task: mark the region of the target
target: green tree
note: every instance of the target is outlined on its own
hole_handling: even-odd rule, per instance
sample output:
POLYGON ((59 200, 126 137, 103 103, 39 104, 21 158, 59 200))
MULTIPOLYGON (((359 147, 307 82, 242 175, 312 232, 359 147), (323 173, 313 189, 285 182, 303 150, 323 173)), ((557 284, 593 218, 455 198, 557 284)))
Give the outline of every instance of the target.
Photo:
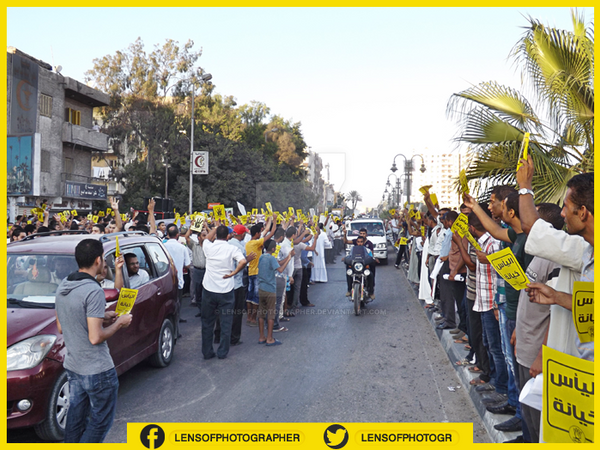
POLYGON ((360 195, 356 190, 352 190, 347 194, 345 196, 348 202, 349 200, 350 202, 350 214, 354 214, 355 209, 358 202, 362 201, 362 197, 360 195))
POLYGON ((537 200, 555 202, 562 200, 566 191, 566 182, 575 174, 593 170, 594 156, 594 90, 593 86, 594 54, 593 25, 585 26, 584 17, 572 11, 573 32, 548 27, 529 17, 529 24, 523 37, 513 49, 511 56, 522 68, 522 74, 532 92, 536 108, 546 117, 543 121, 526 97, 516 90, 493 82, 485 82, 453 95, 448 105, 448 114, 457 119, 460 127, 457 141, 468 144, 472 155, 472 161, 467 170, 467 179, 476 181, 476 189, 482 192, 497 184, 515 184, 515 173, 524 134, 530 132, 529 151, 533 158, 536 170, 533 184, 537 200))

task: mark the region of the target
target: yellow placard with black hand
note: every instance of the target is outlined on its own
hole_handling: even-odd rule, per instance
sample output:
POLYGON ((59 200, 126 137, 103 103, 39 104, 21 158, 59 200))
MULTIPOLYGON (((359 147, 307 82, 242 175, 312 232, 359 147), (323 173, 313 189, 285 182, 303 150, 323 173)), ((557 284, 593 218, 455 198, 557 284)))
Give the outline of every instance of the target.
POLYGON ((219 220, 223 220, 226 219, 225 206, 223 205, 214 205, 213 208, 214 217, 219 220))

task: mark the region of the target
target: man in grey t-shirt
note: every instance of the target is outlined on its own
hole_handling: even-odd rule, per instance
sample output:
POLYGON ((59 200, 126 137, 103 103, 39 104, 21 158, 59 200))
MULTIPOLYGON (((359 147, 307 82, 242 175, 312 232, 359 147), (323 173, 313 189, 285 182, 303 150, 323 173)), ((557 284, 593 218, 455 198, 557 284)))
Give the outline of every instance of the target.
POLYGON ((119 329, 129 326, 133 317, 129 314, 125 314, 117 318, 115 312, 105 312, 106 305, 104 293, 95 277, 102 273, 105 264, 102 243, 95 239, 84 239, 75 248, 75 258, 80 270, 71 274, 58 285, 55 306, 59 332, 63 333, 67 353, 63 364, 69 380, 69 406, 64 441, 66 443, 98 443, 103 441, 111 426, 115 415, 118 386, 118 378, 106 341, 119 329))

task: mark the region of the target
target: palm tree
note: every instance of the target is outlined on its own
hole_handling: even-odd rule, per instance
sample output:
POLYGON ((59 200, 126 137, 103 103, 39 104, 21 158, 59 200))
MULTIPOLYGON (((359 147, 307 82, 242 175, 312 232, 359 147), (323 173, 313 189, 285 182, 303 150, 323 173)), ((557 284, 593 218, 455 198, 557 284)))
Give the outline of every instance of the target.
POLYGON ((542 121, 530 103, 519 91, 492 81, 479 84, 452 96, 448 105, 448 115, 457 119, 460 127, 456 141, 469 144, 472 159, 467 171, 467 180, 475 180, 475 189, 482 192, 497 184, 515 184, 515 171, 524 135, 527 131, 531 135, 529 149, 534 161, 536 172, 533 182, 537 200, 555 202, 562 200, 566 191, 566 182, 575 174, 593 170, 594 160, 594 53, 593 24, 586 28, 583 16, 578 16, 576 11, 572 11, 574 32, 547 27, 529 17, 529 24, 523 37, 510 54, 522 68, 522 78, 527 79, 538 108, 547 118, 542 121))
POLYGON ((351 202, 351 214, 354 214, 354 211, 358 202, 362 201, 362 197, 360 195, 356 190, 353 190, 346 194, 346 199, 349 199, 351 202))

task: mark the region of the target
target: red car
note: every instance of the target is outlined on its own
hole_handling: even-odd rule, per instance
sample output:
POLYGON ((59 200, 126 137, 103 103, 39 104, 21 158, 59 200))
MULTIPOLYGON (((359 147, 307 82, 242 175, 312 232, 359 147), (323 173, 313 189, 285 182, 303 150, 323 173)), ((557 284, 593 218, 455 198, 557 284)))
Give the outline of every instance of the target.
MULTIPOLYGON (((149 281, 137 288, 139 292, 132 311, 132 324, 108 340, 110 351, 119 375, 146 359, 156 367, 165 367, 171 362, 176 341, 175 330, 175 316, 177 304, 177 279, 176 270, 168 253, 157 238, 141 232, 122 232, 108 235, 74 234, 60 235, 49 233, 31 236, 22 241, 9 244, 7 248, 8 257, 7 367, 8 429, 33 426, 40 438, 59 442, 63 438, 69 401, 67 377, 62 365, 66 351, 62 335, 58 332, 54 307, 56 289, 61 280, 78 269, 74 256, 75 247, 82 239, 97 238, 103 242, 106 260, 109 270, 105 290, 108 311, 115 309, 118 297, 118 290, 110 288, 113 275, 116 243, 115 237, 119 235, 119 246, 122 254, 133 253, 138 257, 140 268, 148 273, 149 281)), ((125 270, 126 287, 129 279, 125 270)))

